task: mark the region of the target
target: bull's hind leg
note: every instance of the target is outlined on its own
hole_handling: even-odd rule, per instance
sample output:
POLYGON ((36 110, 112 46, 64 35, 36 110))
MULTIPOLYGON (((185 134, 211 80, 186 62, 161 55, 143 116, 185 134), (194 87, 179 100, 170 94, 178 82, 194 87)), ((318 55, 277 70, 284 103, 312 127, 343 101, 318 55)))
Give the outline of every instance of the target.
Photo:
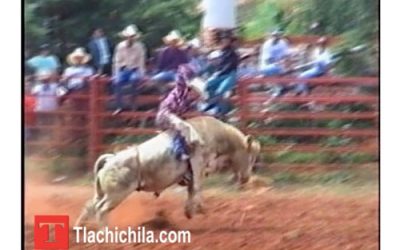
POLYGON ((122 194, 118 194, 114 193, 110 195, 111 194, 107 194, 97 203, 96 208, 96 219, 100 228, 104 228, 108 223, 108 214, 115 208, 127 197, 130 192, 129 193, 123 192, 122 194))

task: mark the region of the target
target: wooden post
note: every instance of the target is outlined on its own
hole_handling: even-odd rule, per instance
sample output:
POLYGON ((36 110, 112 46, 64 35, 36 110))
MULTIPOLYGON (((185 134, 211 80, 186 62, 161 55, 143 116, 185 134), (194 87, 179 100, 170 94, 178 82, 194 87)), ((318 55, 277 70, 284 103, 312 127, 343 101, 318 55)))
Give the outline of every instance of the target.
POLYGON ((247 122, 246 121, 245 115, 247 111, 247 99, 246 101, 247 95, 247 84, 245 81, 241 80, 239 80, 238 85, 239 112, 239 126, 242 131, 245 131, 247 122))
POLYGON ((99 137, 98 128, 99 124, 98 119, 98 103, 99 89, 100 85, 99 82, 102 79, 96 78, 89 81, 89 117, 88 115, 89 120, 88 132, 89 136, 88 149, 88 157, 87 162, 89 169, 92 169, 97 157, 97 150, 99 143, 100 138, 99 137))

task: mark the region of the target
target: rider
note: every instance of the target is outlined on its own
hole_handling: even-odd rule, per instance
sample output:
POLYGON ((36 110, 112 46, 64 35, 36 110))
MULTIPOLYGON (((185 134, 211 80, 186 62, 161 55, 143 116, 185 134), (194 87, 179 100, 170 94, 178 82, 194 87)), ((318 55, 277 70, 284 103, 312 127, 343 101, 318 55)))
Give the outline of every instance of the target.
POLYGON ((175 87, 170 92, 167 96, 161 103, 156 118, 156 124, 164 129, 171 129, 176 132, 173 141, 172 151, 178 160, 185 161, 189 159, 189 154, 190 152, 188 144, 197 143, 201 143, 201 139, 193 128, 180 117, 189 110, 194 101, 191 94, 191 90, 194 89, 200 96, 202 91, 196 86, 195 81, 192 80, 195 76, 198 70, 194 65, 188 64, 183 64, 178 67, 175 87))

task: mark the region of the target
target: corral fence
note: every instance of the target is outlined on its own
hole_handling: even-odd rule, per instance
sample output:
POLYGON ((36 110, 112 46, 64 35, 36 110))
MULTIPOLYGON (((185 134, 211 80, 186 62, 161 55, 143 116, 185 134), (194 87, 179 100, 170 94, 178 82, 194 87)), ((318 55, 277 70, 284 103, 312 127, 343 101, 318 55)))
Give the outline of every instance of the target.
MULTIPOLYGON (((334 168, 346 166, 360 165, 377 161, 378 154, 379 100, 379 78, 363 77, 324 77, 308 80, 309 84, 315 87, 310 95, 302 96, 295 96, 291 94, 272 99, 264 89, 276 83, 283 85, 291 84, 299 80, 292 78, 279 78, 257 78, 240 80, 231 100, 236 110, 232 115, 232 123, 246 133, 256 136, 262 144, 261 162, 268 167, 284 168, 293 167, 300 168, 319 167, 334 168)), ((26 139, 25 146, 27 159, 45 161, 60 159, 70 154, 76 160, 83 160, 86 167, 91 168, 97 157, 102 153, 118 150, 125 146, 140 142, 158 133, 153 122, 158 104, 163 97, 158 95, 139 95, 135 100, 139 108, 135 111, 127 111, 113 117, 110 106, 114 98, 109 89, 110 82, 108 78, 96 78, 89 81, 87 90, 68 95, 58 111, 43 113, 32 113, 26 110, 24 115, 36 115, 36 123, 25 124, 25 130, 37 136, 26 139)), ((199 113, 188 113, 188 118, 199 113)))

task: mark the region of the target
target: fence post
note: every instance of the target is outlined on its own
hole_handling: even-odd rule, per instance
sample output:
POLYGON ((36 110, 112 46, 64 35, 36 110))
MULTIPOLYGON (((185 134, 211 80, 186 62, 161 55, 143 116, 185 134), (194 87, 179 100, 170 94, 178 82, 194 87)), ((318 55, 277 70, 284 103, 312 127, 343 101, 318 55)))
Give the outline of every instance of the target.
POLYGON ((246 125, 245 116, 247 109, 246 105, 247 89, 246 82, 242 80, 239 80, 238 85, 238 90, 239 108, 239 126, 242 131, 243 131, 246 129, 246 125))
POLYGON ((89 136, 88 149, 88 156, 87 160, 88 168, 91 170, 95 161, 97 157, 97 149, 99 140, 99 136, 98 129, 99 123, 97 113, 98 115, 98 104, 99 88, 101 79, 95 78, 90 80, 89 85, 89 122, 88 127, 89 131, 88 132, 89 136))

